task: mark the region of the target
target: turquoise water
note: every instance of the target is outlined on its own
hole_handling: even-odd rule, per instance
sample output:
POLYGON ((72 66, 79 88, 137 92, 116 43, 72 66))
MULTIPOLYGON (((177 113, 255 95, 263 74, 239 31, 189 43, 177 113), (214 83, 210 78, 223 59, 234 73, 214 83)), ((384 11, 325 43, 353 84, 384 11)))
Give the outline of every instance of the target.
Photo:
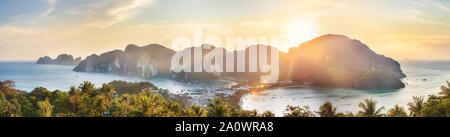
POLYGON ((209 84, 208 86, 202 85, 197 85, 191 84, 189 85, 181 83, 180 82, 168 79, 148 79, 133 77, 127 77, 110 74, 96 73, 85 73, 75 72, 71 70, 76 66, 54 65, 39 65, 32 62, 0 62, 0 81, 8 80, 12 80, 16 82, 16 89, 27 91, 30 91, 37 87, 44 87, 50 90, 54 90, 58 89, 63 91, 67 91, 72 85, 77 86, 84 81, 89 81, 93 83, 98 87, 103 83, 108 83, 114 80, 137 81, 145 81, 150 82, 160 88, 167 89, 172 92, 176 93, 180 93, 185 92, 188 90, 192 90, 201 89, 205 87, 209 87, 214 88, 221 85, 222 83, 217 82, 213 84, 209 84))
POLYGON ((446 85, 445 81, 450 81, 450 61, 430 62, 407 61, 401 62, 402 68, 407 77, 401 81, 407 84, 405 88, 397 90, 361 90, 339 89, 309 88, 311 87, 294 87, 273 89, 254 94, 248 94, 241 99, 242 109, 251 110, 255 109, 261 112, 261 111, 272 110, 277 116, 281 116, 284 112, 285 106, 290 105, 302 106, 309 105, 312 110, 317 110, 324 102, 329 101, 336 105, 339 112, 355 112, 359 111, 358 104, 367 98, 372 98, 378 101, 378 106, 385 106, 386 110, 391 108, 396 104, 403 106, 407 109, 407 103, 412 101, 412 96, 426 96, 432 94, 437 94, 440 90, 441 86, 446 85))

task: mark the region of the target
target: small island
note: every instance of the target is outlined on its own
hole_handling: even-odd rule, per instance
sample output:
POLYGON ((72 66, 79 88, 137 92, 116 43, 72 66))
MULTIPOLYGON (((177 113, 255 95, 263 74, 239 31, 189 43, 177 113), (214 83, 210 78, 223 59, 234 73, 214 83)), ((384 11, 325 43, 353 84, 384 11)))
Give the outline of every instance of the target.
POLYGON ((64 54, 59 54, 56 59, 52 59, 52 58, 48 56, 40 57, 36 63, 37 64, 45 64, 62 65, 78 65, 81 61, 81 57, 79 57, 75 59, 74 58, 72 55, 64 54))

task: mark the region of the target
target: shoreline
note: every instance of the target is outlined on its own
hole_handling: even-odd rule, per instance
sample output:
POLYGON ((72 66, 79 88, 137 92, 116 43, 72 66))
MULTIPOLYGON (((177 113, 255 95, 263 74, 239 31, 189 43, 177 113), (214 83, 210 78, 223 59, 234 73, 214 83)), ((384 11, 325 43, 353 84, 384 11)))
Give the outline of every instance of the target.
MULTIPOLYGON (((292 82, 280 82, 278 83, 266 84, 262 84, 258 86, 255 86, 259 84, 246 84, 240 85, 236 91, 233 92, 235 93, 231 95, 226 98, 226 99, 230 104, 231 105, 240 108, 242 107, 244 97, 247 96, 253 92, 259 92, 263 91, 268 90, 279 88, 294 87, 302 87, 309 86, 309 84, 303 84, 292 82), (243 89, 238 89, 241 88, 246 88, 244 87, 249 87, 251 88, 243 89)), ((237 82, 240 84, 242 84, 242 82, 237 82)))

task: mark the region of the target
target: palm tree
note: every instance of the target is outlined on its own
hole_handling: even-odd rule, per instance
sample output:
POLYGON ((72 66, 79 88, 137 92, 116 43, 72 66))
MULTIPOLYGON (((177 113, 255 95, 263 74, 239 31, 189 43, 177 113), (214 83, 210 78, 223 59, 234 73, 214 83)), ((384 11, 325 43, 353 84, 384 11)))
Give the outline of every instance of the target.
POLYGON ((369 98, 371 99, 365 99, 363 103, 362 101, 359 105, 359 106, 362 110, 358 112, 360 116, 367 117, 380 117, 384 115, 380 113, 384 108, 385 110, 384 106, 378 109, 377 110, 376 104, 377 106, 377 101, 374 101, 373 98, 369 98))
POLYGON ((46 117, 51 117, 52 111, 52 109, 55 107, 50 104, 48 99, 44 100, 46 101, 39 101, 37 102, 39 109, 38 111, 39 115, 39 116, 46 117))
POLYGON ((215 98, 212 102, 212 104, 209 104, 207 107, 208 114, 206 115, 209 117, 225 117, 229 116, 229 112, 228 105, 220 99, 219 98, 215 98))
POLYGON ((39 87, 37 88, 36 88, 31 91, 31 95, 36 97, 38 101, 43 101, 47 99, 48 98, 50 98, 52 93, 47 89, 43 87, 39 87))
POLYGON ((206 117, 207 112, 206 111, 204 108, 197 105, 192 105, 192 106, 188 108, 188 113, 190 117, 206 117))
POLYGON ((407 115, 403 107, 398 107, 400 106, 396 105, 394 107, 389 110, 388 115, 390 117, 407 117, 407 115))
POLYGON ((336 115, 336 110, 337 108, 333 106, 331 102, 328 101, 324 103, 320 108, 318 112, 315 113, 319 114, 320 117, 335 117, 336 115))
POLYGON ((122 110, 117 114, 118 116, 125 117, 129 116, 133 110, 133 104, 132 104, 135 98, 134 97, 136 96, 130 96, 127 94, 123 94, 120 98, 116 100, 118 104, 120 104, 122 106, 122 110))
POLYGON ((137 101, 136 103, 138 107, 139 112, 145 117, 160 117, 164 115, 163 113, 166 112, 167 107, 163 107, 167 104, 165 99, 164 99, 160 96, 152 93, 151 90, 147 90, 146 92, 142 93, 137 96, 137 101))
POLYGON ((275 114, 269 110, 267 111, 266 111, 260 116, 265 117, 275 117, 275 114))
POLYGON ((414 101, 409 103, 408 104, 410 112, 410 116, 416 117, 420 117, 421 116, 421 112, 420 112, 422 109, 424 105, 424 97, 422 96, 418 97, 420 96, 413 96, 414 101))
POLYGON ((116 92, 114 89, 113 85, 109 84, 103 84, 101 88, 100 89, 100 93, 104 95, 104 99, 102 100, 105 106, 105 108, 108 113, 108 115, 111 115, 111 104, 113 100, 113 97, 116 92))
POLYGON ((81 95, 80 95, 78 90, 73 86, 70 89, 69 94, 70 96, 68 102, 69 100, 70 109, 69 109, 75 116, 78 113, 79 109, 79 107, 81 99, 81 95))
POLYGON ((258 111, 256 110, 250 110, 252 111, 244 110, 238 110, 237 109, 233 111, 237 111, 235 114, 237 115, 232 115, 232 117, 258 117, 259 115, 258 116, 258 111))
POLYGON ((285 110, 287 112, 285 113, 284 113, 283 117, 315 117, 314 112, 310 110, 310 107, 306 105, 302 107, 298 106, 294 106, 288 105, 285 110))
POLYGON ((18 101, 16 100, 18 99, 12 99, 14 100, 8 101, 5 97, 3 93, 2 95, 0 90, 0 117, 20 117, 21 109, 18 101))
POLYGON ((448 87, 442 86, 441 88, 441 92, 439 94, 444 98, 449 98, 450 94, 450 83, 448 80, 447 83, 448 87))
POLYGON ((84 81, 81 85, 80 83, 79 89, 81 89, 82 94, 83 94, 87 95, 91 97, 95 97, 96 95, 95 85, 88 81, 84 81))

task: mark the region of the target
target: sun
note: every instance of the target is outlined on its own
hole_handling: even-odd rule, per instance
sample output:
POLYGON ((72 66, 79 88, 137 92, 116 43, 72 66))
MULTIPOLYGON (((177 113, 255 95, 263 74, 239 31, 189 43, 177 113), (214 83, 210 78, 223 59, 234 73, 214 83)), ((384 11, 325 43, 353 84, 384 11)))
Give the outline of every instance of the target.
POLYGON ((296 20, 286 26, 287 38, 291 46, 294 45, 296 46, 302 43, 310 40, 318 36, 317 32, 320 27, 319 25, 314 22, 310 20, 303 19, 301 20, 296 20))

